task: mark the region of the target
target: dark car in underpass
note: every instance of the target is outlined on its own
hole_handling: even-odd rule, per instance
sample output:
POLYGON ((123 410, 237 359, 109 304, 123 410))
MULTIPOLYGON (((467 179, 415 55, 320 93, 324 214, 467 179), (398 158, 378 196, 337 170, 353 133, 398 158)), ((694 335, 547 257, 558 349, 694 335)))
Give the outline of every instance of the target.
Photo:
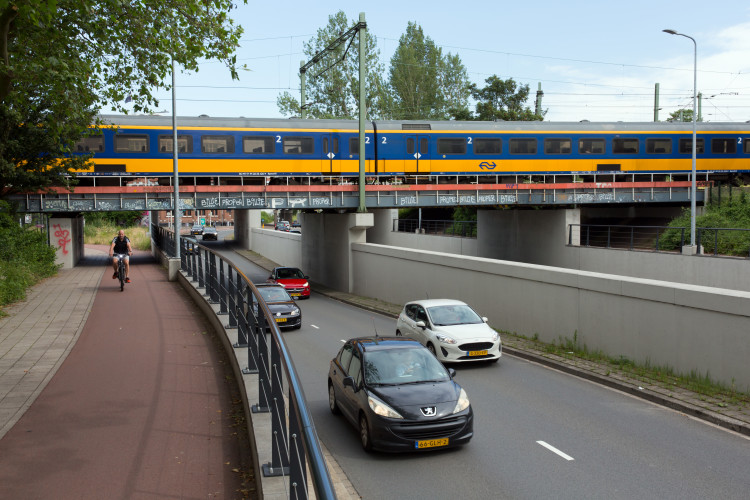
POLYGON ((203 228, 202 239, 203 241, 210 240, 217 241, 218 239, 218 232, 216 228, 211 226, 207 226, 203 228))
MULTIPOLYGON (((300 308, 283 286, 274 284, 255 284, 256 288, 271 312, 273 319, 279 328, 285 328, 300 329, 302 325, 302 313, 300 308)), ((258 303, 253 296, 252 308, 257 317, 258 309, 258 303)))
POLYGON ((341 413, 358 430, 361 444, 365 450, 396 451, 419 451, 460 446, 469 442, 473 435, 473 412, 466 392, 454 380, 455 370, 445 368, 429 350, 416 341, 401 337, 366 337, 349 339, 330 363, 328 381, 329 408, 335 414, 341 413))

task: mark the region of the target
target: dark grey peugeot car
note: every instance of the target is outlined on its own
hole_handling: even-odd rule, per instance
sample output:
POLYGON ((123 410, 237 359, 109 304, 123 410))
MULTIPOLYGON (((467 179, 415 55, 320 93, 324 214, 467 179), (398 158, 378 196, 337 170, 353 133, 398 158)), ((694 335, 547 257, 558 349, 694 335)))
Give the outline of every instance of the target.
POLYGON ((452 379, 456 371, 446 369, 429 350, 416 341, 401 337, 367 337, 348 340, 330 364, 328 379, 329 407, 334 414, 341 413, 358 429, 362 446, 365 450, 398 451, 416 451, 459 446, 468 443, 473 435, 473 412, 466 392, 452 379))

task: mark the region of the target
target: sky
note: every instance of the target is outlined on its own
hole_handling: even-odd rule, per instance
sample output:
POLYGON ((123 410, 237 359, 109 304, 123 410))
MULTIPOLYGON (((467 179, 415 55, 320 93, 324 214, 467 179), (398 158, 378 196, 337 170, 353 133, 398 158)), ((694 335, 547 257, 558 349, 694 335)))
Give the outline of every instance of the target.
MULTIPOLYGON (((329 16, 342 9, 353 26, 362 11, 366 17, 368 35, 376 37, 381 61, 387 73, 397 42, 411 20, 446 53, 459 54, 471 81, 482 87, 486 78, 495 75, 531 86, 529 105, 533 110, 537 86, 541 84, 546 122, 583 121, 653 122, 655 85, 659 83, 659 120, 665 120, 678 108, 692 109, 694 62, 694 46, 691 39, 662 32, 668 28, 695 38, 697 45, 697 90, 703 94, 701 114, 704 121, 741 122, 750 121, 750 1, 635 1, 623 2, 539 0, 533 2, 476 0, 472 2, 426 1, 310 1, 260 2, 251 0, 232 11, 232 17, 245 29, 237 55, 238 63, 247 65, 248 71, 240 71, 240 81, 232 80, 223 64, 211 61, 204 62, 197 73, 178 72, 176 76, 177 116, 195 116, 263 118, 282 118, 275 100, 284 90, 299 98, 299 62, 308 60, 302 46, 327 25, 329 16)), ((172 114, 171 92, 156 91, 163 114, 172 114)))

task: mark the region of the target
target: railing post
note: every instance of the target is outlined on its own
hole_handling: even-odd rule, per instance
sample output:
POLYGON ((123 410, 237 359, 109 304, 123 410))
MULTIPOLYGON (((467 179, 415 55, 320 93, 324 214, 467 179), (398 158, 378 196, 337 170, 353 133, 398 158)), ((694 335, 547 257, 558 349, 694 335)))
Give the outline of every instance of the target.
POLYGON ((607 248, 611 248, 611 226, 607 226, 607 248))
POLYGON ((227 302, 228 287, 226 285, 224 269, 224 260, 220 258, 219 263, 219 282, 217 288, 217 292, 219 296, 220 309, 219 314, 227 314, 228 311, 227 302))
POLYGON ((218 276, 216 258, 216 254, 212 253, 209 253, 210 257, 210 280, 211 286, 209 294, 210 302, 215 304, 219 302, 218 289, 218 276))
POLYGON ((631 226, 630 237, 630 250, 632 251, 634 247, 634 228, 635 227, 631 226))
POLYGON ((289 444, 290 466, 290 486, 291 498, 297 498, 305 500, 308 498, 307 488, 303 486, 307 484, 305 453, 301 438, 301 426, 297 416, 299 416, 298 405, 294 398, 290 386, 289 397, 289 444))
POLYGON ((270 375, 268 355, 268 348, 265 330, 266 328, 266 319, 264 313, 259 309, 257 318, 258 322, 257 326, 254 330, 253 334, 257 347, 258 375, 258 386, 259 400, 258 404, 252 406, 252 413, 266 413, 270 411, 269 404, 269 399, 271 396, 271 388, 269 379, 270 375))
POLYGON ((203 262, 203 257, 204 256, 200 255, 201 249, 202 248, 198 247, 197 252, 198 253, 197 258, 197 267, 198 287, 200 288, 204 287, 203 262))
POLYGON ((234 280, 232 276, 232 267, 228 267, 228 274, 227 278, 228 288, 228 310, 229 316, 227 328, 237 328, 238 324, 237 319, 237 310, 236 310, 238 306, 236 298, 236 289, 234 280))
POLYGON ((263 475, 269 477, 289 474, 289 447, 287 438, 286 415, 286 407, 284 399, 281 366, 281 357, 276 342, 272 341, 270 346, 271 360, 270 382, 271 390, 272 455, 272 462, 263 465, 263 475))

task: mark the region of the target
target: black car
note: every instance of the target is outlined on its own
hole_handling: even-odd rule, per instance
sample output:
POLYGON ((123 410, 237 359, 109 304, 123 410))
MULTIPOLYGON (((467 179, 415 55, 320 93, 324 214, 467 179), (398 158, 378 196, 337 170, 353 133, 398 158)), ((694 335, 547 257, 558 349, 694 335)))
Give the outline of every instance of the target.
POLYGON ((456 371, 446 369, 429 350, 416 341, 401 337, 368 337, 348 340, 330 364, 328 379, 329 407, 334 414, 342 413, 359 431, 361 443, 365 450, 398 451, 416 451, 459 446, 468 443, 473 435, 473 411, 465 391, 452 379, 456 371))
POLYGON ((207 240, 212 240, 216 241, 218 238, 218 232, 216 228, 211 226, 207 226, 203 228, 202 239, 202 240, 206 241, 207 240))
MULTIPOLYGON (((286 328, 299 329, 302 325, 302 314, 300 308, 286 290, 281 285, 271 284, 255 284, 256 288, 268 307, 276 323, 279 328, 286 328)), ((258 303, 253 301, 253 311, 257 316, 258 308, 258 303)))
POLYGON ((204 229, 202 225, 197 224, 192 226, 190 235, 202 235, 204 229))

